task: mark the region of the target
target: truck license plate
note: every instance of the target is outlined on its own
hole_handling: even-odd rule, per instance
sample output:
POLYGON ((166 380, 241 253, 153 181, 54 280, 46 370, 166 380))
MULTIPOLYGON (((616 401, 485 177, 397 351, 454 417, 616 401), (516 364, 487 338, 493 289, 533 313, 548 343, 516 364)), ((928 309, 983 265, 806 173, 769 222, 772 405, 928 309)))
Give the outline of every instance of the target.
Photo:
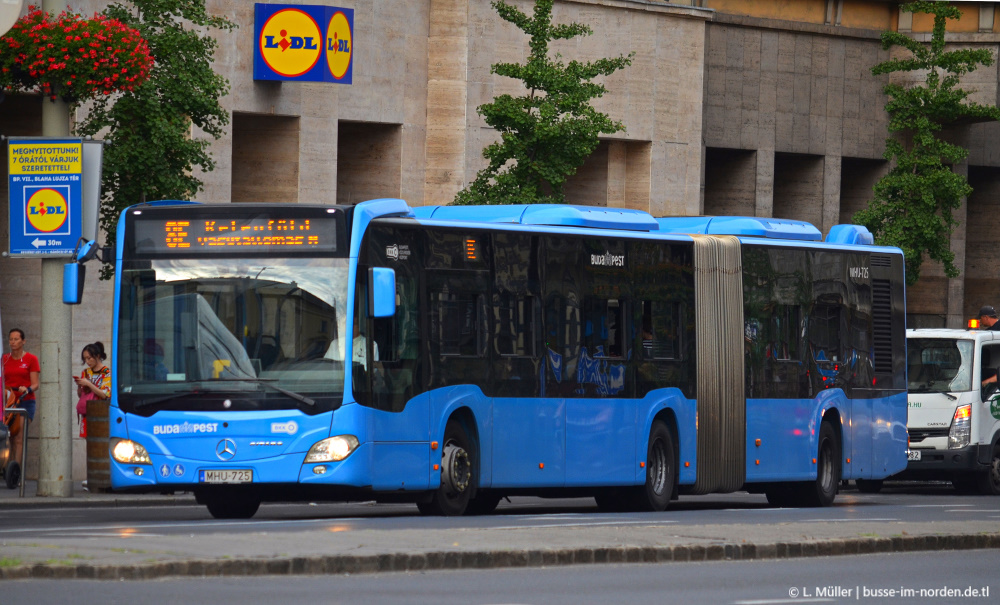
POLYGON ((228 484, 251 483, 253 479, 253 473, 251 469, 226 469, 224 470, 201 470, 199 473, 199 482, 204 483, 217 483, 228 484))
POLYGON ((907 461, 921 461, 921 450, 907 450, 907 461))

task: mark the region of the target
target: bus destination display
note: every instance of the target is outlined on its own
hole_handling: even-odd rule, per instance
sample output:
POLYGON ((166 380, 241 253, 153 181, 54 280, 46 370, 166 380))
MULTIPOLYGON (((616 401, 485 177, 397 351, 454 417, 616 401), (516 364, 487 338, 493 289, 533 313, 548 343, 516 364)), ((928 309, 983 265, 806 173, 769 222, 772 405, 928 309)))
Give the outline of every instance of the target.
POLYGON ((304 250, 324 252, 336 252, 336 217, 288 218, 261 217, 233 219, 213 217, 192 219, 156 219, 138 218, 135 223, 136 252, 151 254, 182 254, 194 252, 215 253, 244 253, 304 250))

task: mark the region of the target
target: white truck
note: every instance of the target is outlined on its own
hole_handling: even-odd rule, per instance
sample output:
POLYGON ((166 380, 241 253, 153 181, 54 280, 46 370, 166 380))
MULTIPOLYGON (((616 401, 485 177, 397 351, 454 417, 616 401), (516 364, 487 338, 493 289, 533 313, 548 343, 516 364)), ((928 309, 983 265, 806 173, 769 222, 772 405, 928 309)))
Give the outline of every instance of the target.
MULTIPOLYGON (((907 330, 908 396, 908 421, 909 443, 907 468, 893 479, 950 480, 959 491, 978 491, 984 494, 1000 495, 1000 391, 996 380, 983 384, 984 380, 1000 375, 1000 331, 941 329, 907 330)), ((881 482, 862 482, 858 487, 864 491, 877 491, 881 482)))

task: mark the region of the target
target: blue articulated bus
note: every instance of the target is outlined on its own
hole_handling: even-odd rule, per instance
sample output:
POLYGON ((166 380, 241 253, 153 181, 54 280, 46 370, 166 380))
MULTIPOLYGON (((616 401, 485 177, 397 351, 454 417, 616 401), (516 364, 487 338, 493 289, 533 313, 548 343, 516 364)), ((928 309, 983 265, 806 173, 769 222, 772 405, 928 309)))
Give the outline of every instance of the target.
POLYGON ((505 495, 594 497, 601 510, 662 510, 678 495, 748 490, 782 507, 831 505, 842 479, 880 479, 905 469, 907 448, 903 260, 900 250, 875 246, 864 227, 837 225, 825 239, 808 222, 731 217, 655 218, 641 211, 570 206, 410 207, 403 200, 383 199, 347 206, 154 203, 130 207, 121 217, 116 248, 113 389, 110 411, 111 483, 116 491, 192 491, 216 518, 252 517, 262 501, 371 499, 415 502, 423 514, 488 514, 505 495))

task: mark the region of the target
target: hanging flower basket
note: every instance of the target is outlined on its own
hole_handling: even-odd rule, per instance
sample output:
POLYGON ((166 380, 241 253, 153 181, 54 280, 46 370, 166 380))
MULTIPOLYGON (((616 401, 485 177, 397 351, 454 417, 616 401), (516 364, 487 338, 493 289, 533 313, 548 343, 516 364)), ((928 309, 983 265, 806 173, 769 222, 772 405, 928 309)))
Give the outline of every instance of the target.
POLYGON ((31 5, 28 13, 17 22, 6 35, 0 37, 0 91, 39 92, 55 101, 58 96, 72 104, 103 95, 132 90, 148 78, 154 62, 147 43, 138 32, 119 21, 99 14, 90 19, 66 11, 55 17, 31 5))

